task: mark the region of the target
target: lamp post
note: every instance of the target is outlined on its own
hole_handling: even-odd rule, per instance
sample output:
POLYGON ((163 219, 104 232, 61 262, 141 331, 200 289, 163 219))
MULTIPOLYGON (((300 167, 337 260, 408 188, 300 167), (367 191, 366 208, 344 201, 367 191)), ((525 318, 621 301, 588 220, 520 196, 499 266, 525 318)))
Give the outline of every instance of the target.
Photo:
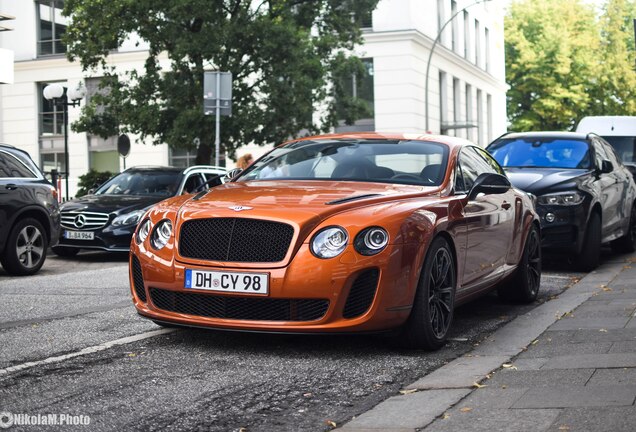
POLYGON ((430 67, 433 53, 441 38, 443 32, 447 25, 453 21, 457 15, 461 13, 467 9, 477 4, 484 3, 493 0, 478 0, 466 6, 453 14, 442 26, 438 32, 435 39, 431 49, 429 53, 427 64, 425 80, 425 126, 427 133, 430 129, 429 128, 429 79, 430 67))
POLYGON ((64 145, 64 155, 65 167, 64 171, 65 179, 65 199, 69 200, 69 185, 68 181, 69 175, 68 133, 68 106, 79 106, 80 100, 84 98, 86 94, 86 89, 81 82, 76 87, 68 89, 57 83, 47 85, 43 90, 43 95, 46 99, 54 102, 57 106, 61 106, 63 110, 64 145))

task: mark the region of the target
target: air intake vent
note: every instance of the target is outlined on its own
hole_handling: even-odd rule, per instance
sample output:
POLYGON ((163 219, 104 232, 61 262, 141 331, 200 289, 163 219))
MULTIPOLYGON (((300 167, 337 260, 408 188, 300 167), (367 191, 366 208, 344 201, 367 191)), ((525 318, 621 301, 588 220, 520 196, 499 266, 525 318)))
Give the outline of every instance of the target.
POLYGON ((136 294, 139 299, 143 302, 147 301, 142 271, 141 266, 137 257, 133 255, 132 260, 132 267, 133 287, 136 294))
POLYGON ((379 273, 378 269, 370 269, 359 274, 353 283, 346 302, 343 313, 343 318, 354 318, 363 315, 370 307, 374 299, 377 288, 379 273))

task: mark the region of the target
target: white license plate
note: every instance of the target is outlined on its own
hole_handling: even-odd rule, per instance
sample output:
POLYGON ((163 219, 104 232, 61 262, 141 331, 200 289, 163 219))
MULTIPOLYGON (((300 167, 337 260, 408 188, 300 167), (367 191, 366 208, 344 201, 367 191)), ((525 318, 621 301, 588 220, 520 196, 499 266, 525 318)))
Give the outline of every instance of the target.
POLYGON ((184 287, 188 288, 224 292, 251 294, 268 294, 268 274, 260 273, 216 272, 218 271, 203 271, 190 269, 186 269, 184 287))
POLYGON ((65 231, 65 238, 67 239, 78 240, 93 240, 94 238, 94 232, 90 231, 65 231))

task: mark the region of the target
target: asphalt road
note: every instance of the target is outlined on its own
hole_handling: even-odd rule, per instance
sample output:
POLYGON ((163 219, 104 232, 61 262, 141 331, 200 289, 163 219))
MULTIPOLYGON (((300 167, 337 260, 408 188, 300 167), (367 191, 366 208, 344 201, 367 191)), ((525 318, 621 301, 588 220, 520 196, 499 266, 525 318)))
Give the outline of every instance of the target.
POLYGON ((435 353, 395 350, 385 336, 314 336, 264 335, 196 330, 179 330, 60 361, 36 365, 20 371, 6 373, 6 368, 71 353, 121 338, 160 329, 156 325, 137 316, 130 301, 127 277, 127 256, 102 253, 83 253, 72 259, 49 257, 40 275, 27 278, 11 278, 0 270, 0 370, 0 411, 32 414, 62 413, 91 416, 90 430, 181 430, 186 429, 268 431, 318 431, 332 429, 331 421, 339 425, 395 394, 401 388, 471 349, 500 326, 557 295, 584 274, 571 271, 561 258, 552 261, 544 272, 539 300, 534 305, 516 306, 500 302, 496 295, 490 295, 457 310, 450 343, 435 353))

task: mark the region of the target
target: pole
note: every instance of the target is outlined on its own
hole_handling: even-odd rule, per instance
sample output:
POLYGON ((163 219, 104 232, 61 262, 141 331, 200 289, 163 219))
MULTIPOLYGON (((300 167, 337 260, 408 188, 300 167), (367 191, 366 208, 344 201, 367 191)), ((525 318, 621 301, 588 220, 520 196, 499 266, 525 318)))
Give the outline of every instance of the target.
POLYGON ((456 12, 443 25, 439 31, 435 39, 432 47, 429 53, 427 64, 425 79, 425 127, 427 132, 429 132, 429 79, 430 67, 433 53, 441 38, 442 33, 446 26, 453 21, 456 16, 464 11, 469 8, 477 4, 486 2, 492 0, 480 0, 471 4, 456 12))
POLYGON ((66 93, 65 89, 65 93, 62 99, 63 111, 64 137, 64 144, 65 172, 65 198, 68 202, 69 198, 69 165, 68 142, 68 102, 66 93))
POLYGON ((220 85, 221 77, 220 73, 216 73, 216 120, 215 143, 215 166, 219 166, 220 140, 220 101, 221 103, 220 94, 220 85))

